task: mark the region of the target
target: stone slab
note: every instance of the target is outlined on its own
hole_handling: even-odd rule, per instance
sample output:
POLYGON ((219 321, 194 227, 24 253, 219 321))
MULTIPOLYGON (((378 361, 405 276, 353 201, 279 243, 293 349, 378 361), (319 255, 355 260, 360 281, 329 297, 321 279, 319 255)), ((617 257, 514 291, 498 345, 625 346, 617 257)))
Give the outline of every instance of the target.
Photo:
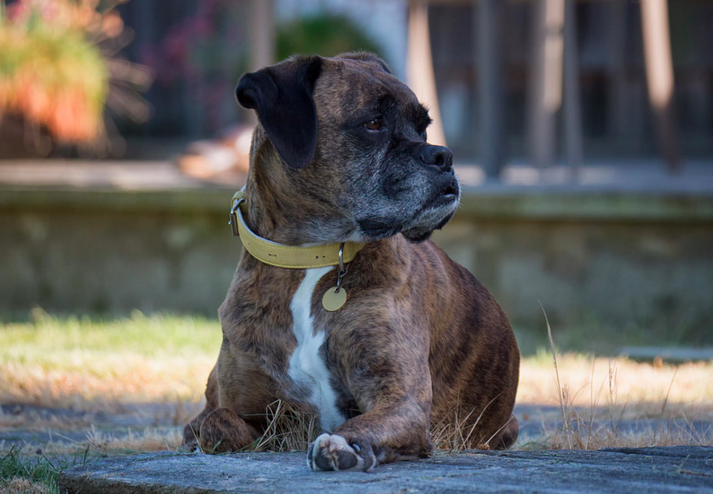
POLYGON ((713 493, 713 447, 669 447, 663 448, 612 449, 597 451, 554 451, 466 452, 455 455, 437 455, 431 459, 399 462, 378 467, 372 473, 350 472, 311 472, 307 467, 304 453, 248 453, 214 456, 200 454, 167 452, 129 457, 106 458, 90 464, 66 470, 59 477, 60 487, 70 493, 132 494, 185 493, 231 493, 288 492, 292 494, 321 492, 340 493, 433 493, 437 492, 596 493, 630 494, 634 492, 659 493, 713 493))

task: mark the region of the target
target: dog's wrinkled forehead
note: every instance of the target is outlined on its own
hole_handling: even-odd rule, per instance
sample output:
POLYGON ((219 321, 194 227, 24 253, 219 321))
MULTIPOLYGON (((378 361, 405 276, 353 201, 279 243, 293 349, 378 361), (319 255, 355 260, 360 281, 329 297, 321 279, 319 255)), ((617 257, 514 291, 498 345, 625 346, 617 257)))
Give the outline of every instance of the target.
POLYGON ((314 96, 318 113, 329 118, 339 118, 344 121, 359 109, 378 109, 378 105, 396 105, 410 113, 423 114, 427 117, 427 112, 410 89, 390 72, 387 66, 378 58, 357 59, 336 57, 324 60, 320 77, 315 83, 314 96))
POLYGON ((364 125, 374 119, 389 117, 393 132, 402 127, 401 122, 407 123, 403 128, 413 130, 422 137, 429 122, 428 113, 408 87, 393 76, 384 62, 374 55, 360 52, 346 54, 331 58, 315 56, 295 56, 277 64, 243 76, 238 83, 236 94, 239 103, 246 108, 254 109, 267 136, 284 162, 292 169, 304 169, 314 160, 318 139, 335 139, 344 140, 343 131, 364 125))

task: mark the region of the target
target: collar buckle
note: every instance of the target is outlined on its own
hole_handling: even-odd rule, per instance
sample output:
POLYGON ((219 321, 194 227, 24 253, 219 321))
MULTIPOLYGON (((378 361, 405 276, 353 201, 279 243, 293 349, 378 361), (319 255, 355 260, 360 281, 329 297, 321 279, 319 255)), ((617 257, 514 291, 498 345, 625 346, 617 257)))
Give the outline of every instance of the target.
POLYGON ((231 227, 233 235, 237 237, 239 236, 238 224, 237 211, 240 205, 244 201, 244 197, 237 198, 233 197, 232 206, 230 210, 229 217, 229 221, 228 223, 231 227))

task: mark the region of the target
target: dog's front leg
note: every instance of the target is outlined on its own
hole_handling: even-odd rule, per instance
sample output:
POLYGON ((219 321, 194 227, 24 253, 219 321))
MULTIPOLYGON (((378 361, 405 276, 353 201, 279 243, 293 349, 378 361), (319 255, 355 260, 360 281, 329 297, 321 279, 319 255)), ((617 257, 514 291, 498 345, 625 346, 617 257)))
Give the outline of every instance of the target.
POLYGON ((328 350, 332 359, 344 366, 348 390, 362 414, 347 420, 331 434, 321 434, 308 450, 308 465, 314 470, 370 470, 378 464, 393 461, 402 457, 428 456, 432 449, 429 434, 429 423, 432 395, 432 386, 428 360, 428 340, 424 331, 419 331, 417 325, 409 326, 393 322, 384 330, 361 327, 335 335, 328 350))
POLYGON ((308 464, 312 470, 354 470, 369 471, 379 464, 393 461, 405 457, 428 457, 432 449, 429 434, 428 406, 420 405, 411 398, 403 397, 399 402, 382 404, 364 414, 347 421, 332 434, 325 433, 319 436, 308 450, 308 464))

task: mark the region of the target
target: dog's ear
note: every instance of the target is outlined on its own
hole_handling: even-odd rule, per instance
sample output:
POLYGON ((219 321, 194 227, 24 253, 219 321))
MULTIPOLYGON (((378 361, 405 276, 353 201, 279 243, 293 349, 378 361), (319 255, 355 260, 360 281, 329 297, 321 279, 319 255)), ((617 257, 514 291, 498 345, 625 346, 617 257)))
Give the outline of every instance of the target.
POLYGON ((242 76, 236 89, 236 95, 240 104, 247 108, 256 110, 258 117, 270 140, 283 160, 292 168, 305 168, 312 161, 315 152, 317 136, 317 117, 313 94, 314 85, 321 72, 322 59, 317 56, 290 59, 282 63, 242 76))

